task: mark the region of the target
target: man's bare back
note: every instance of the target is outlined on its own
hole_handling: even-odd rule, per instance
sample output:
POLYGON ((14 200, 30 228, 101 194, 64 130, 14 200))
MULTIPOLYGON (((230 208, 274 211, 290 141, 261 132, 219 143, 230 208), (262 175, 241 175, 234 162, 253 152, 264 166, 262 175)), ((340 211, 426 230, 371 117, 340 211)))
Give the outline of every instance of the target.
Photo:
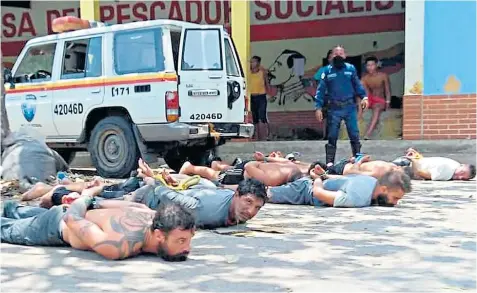
POLYGON ((132 207, 125 208, 88 210, 85 215, 85 222, 82 228, 83 233, 77 236, 69 231, 69 229, 64 222, 62 224, 63 240, 71 245, 73 248, 83 250, 90 250, 105 249, 109 250, 112 255, 117 255, 117 258, 122 259, 128 257, 134 256, 141 253, 148 228, 151 226, 155 211, 132 207), (106 234, 108 237, 103 240, 99 239, 92 248, 83 240, 88 238, 88 234, 94 233, 94 231, 86 231, 97 229, 103 230, 101 234, 106 234))
POLYGON ((291 163, 267 163, 255 161, 251 161, 245 165, 245 172, 244 174, 245 178, 254 178, 260 181, 268 186, 279 186, 284 184, 295 180, 303 176, 303 174, 300 169, 296 164, 291 163))
POLYGON ((361 174, 372 176, 378 179, 382 177, 386 173, 393 170, 400 169, 395 164, 384 161, 377 160, 375 161, 364 162, 358 165, 351 163, 346 164, 343 171, 343 175, 356 174, 358 173, 361 174), (358 167, 358 169, 355 168, 358 167))

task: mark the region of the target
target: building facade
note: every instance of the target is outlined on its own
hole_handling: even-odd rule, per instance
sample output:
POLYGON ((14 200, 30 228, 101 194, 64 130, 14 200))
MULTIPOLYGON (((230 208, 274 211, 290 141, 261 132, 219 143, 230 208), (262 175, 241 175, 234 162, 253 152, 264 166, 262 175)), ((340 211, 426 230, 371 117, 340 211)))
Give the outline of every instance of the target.
POLYGON ((406 45, 405 92, 403 104, 403 139, 476 139, 476 1, 411 1, 407 4, 406 13, 406 45))
MULTIPOLYGON (((426 111, 428 95, 435 96, 431 102, 435 103, 439 99, 447 103, 449 98, 437 90, 437 85, 432 89, 426 85, 427 79, 434 80, 434 69, 427 71, 421 67, 426 63, 441 64, 424 58, 437 58, 439 54, 424 54, 426 43, 420 37, 431 35, 434 31, 428 26, 421 26, 425 17, 433 18, 427 14, 443 8, 422 2, 405 1, 251 1, 250 6, 250 54, 262 57, 262 65, 271 72, 269 98, 269 116, 272 132, 276 138, 306 138, 315 139, 320 137, 322 126, 314 118, 314 96, 317 84, 312 75, 326 62, 326 53, 333 46, 339 44, 346 48, 350 60, 356 66, 360 74, 364 71, 364 59, 372 54, 381 60, 381 69, 389 74, 394 108, 384 114, 376 136, 380 138, 389 139, 400 137, 409 138, 432 138, 430 134, 444 130, 428 128, 426 119, 416 115, 426 111), (402 104, 405 111, 403 121, 402 104), (413 52, 411 56, 404 52, 413 52), (416 50, 422 54, 415 54, 416 50)), ((109 23, 121 23, 161 18, 169 18, 201 23, 229 25, 231 4, 227 1, 100 1, 100 19, 109 23)), ((11 66, 26 41, 31 38, 51 33, 51 23, 54 18, 67 15, 80 16, 80 1, 31 1, 31 9, 2 7, 2 48, 5 66, 11 66)), ((455 73, 453 78, 462 83, 462 74, 455 73)), ((457 94, 471 85, 466 83, 466 87, 460 87, 457 94)), ((475 101, 475 66, 473 96, 475 101)), ((474 55, 475 59, 475 28, 474 24, 474 55)), ((456 125, 463 125, 466 120, 462 120, 456 125)), ((473 119, 475 128, 475 115, 466 119, 473 119)), ((446 68, 440 67, 441 72, 445 72, 446 68)), ((427 42, 427 47, 435 45, 427 42)), ((365 128, 365 120, 360 127, 365 128)))

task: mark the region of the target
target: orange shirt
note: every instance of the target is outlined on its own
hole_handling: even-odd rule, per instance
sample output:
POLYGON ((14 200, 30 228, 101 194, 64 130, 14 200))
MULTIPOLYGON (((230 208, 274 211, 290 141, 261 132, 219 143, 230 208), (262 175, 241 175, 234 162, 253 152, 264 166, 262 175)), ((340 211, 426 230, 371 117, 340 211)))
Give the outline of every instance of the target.
POLYGON ((250 82, 249 86, 250 94, 253 95, 257 95, 266 94, 266 90, 264 73, 261 69, 257 72, 249 72, 249 82, 250 82))

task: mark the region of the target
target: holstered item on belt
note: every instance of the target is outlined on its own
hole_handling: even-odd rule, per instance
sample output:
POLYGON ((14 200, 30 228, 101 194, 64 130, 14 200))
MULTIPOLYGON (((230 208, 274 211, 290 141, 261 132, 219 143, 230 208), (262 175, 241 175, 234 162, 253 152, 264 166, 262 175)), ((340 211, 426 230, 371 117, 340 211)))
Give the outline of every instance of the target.
POLYGON ((336 146, 330 145, 331 144, 327 144, 325 145, 326 157, 326 164, 330 163, 334 164, 336 151, 336 146))
POLYGON ((357 142, 353 142, 349 143, 351 144, 352 153, 353 157, 357 157, 355 156, 360 153, 361 147, 361 143, 357 142))
POLYGON ((329 108, 332 109, 342 108, 348 106, 357 104, 353 97, 349 99, 343 100, 334 100, 330 99, 329 102, 329 108))

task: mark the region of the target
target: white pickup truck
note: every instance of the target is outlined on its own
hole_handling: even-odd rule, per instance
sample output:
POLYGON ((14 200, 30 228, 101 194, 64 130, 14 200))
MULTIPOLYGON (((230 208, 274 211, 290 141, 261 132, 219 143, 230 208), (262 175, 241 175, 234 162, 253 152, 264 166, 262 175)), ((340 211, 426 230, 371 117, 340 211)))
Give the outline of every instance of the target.
POLYGON ((45 137, 46 143, 70 162, 77 151, 89 150, 94 165, 101 176, 117 178, 127 177, 137 166, 138 157, 142 157, 149 161, 157 160, 158 156, 163 157, 170 167, 177 170, 186 159, 196 164, 204 164, 206 159, 217 146, 232 138, 249 137, 253 134, 253 125, 245 123, 247 113, 244 74, 238 55, 232 40, 221 25, 203 25, 171 20, 153 20, 148 21, 82 29, 35 38, 27 42, 11 71, 5 75, 6 107, 12 131, 24 127, 33 127, 45 137))

